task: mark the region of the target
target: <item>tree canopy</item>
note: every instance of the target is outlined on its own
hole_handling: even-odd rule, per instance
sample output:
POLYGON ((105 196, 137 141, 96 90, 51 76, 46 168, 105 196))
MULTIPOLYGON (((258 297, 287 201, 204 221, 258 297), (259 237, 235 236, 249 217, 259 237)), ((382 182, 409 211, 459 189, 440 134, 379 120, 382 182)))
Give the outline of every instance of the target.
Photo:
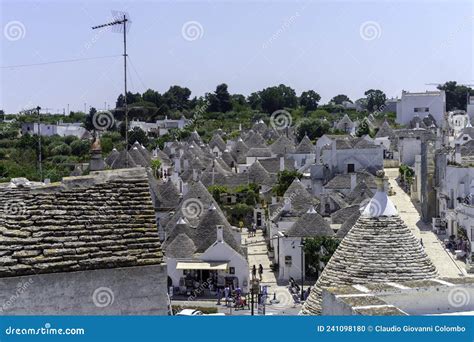
POLYGON ((368 89, 364 94, 366 95, 367 101, 367 110, 370 112, 381 110, 385 104, 386 98, 386 96, 384 92, 380 90, 376 89, 368 89))
POLYGON ((455 109, 466 110, 467 100, 468 95, 474 95, 474 89, 470 88, 469 86, 457 84, 457 81, 449 81, 444 84, 438 86, 438 90, 444 90, 446 94, 446 110, 450 111, 455 109))
POLYGON ((352 103, 352 102, 348 96, 343 94, 340 94, 333 97, 330 102, 336 104, 336 105, 340 105, 344 103, 342 102, 348 102, 352 103))
POLYGON ((303 91, 300 97, 300 105, 304 108, 306 112, 316 110, 318 106, 318 102, 321 100, 321 96, 313 90, 303 91))

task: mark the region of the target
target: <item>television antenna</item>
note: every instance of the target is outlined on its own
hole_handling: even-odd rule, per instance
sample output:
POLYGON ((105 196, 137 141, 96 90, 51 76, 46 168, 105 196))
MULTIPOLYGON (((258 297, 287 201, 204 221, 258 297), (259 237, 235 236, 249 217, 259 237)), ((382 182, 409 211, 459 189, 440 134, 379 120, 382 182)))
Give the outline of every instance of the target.
MULTIPOLYGON (((128 13, 120 11, 111 11, 112 13, 113 21, 100 25, 91 27, 93 30, 107 27, 111 27, 112 31, 118 33, 123 33, 123 46, 124 68, 124 106, 125 126, 125 130, 126 150, 127 152, 129 147, 128 138, 128 116, 127 93, 127 48, 126 41, 127 33, 131 25, 131 21, 128 13)), ((128 153, 126 153, 126 166, 128 167, 129 163, 128 158, 128 153)))

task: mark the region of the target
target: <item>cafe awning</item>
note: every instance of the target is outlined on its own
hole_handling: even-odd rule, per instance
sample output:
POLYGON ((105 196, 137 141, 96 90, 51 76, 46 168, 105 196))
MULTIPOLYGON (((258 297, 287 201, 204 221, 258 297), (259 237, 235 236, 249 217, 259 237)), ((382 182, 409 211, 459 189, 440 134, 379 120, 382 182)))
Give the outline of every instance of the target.
POLYGON ((177 263, 176 269, 181 270, 225 270, 229 267, 227 262, 214 262, 194 261, 181 261, 177 263))

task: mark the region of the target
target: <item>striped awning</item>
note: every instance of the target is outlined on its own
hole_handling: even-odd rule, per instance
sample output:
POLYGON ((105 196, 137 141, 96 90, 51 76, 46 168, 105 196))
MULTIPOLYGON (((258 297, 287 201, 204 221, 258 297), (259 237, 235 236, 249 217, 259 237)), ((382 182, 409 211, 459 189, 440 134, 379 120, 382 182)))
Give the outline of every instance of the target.
POLYGON ((214 262, 194 261, 181 261, 177 263, 176 269, 181 270, 225 270, 229 267, 227 262, 214 262))

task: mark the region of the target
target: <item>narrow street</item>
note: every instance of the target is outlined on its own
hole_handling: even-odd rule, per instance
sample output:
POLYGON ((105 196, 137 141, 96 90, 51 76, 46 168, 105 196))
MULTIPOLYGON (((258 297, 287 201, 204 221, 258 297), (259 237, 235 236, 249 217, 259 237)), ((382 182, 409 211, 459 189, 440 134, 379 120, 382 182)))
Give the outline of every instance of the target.
POLYGON ((298 313, 301 306, 300 304, 296 304, 292 296, 287 287, 287 284, 281 285, 278 284, 275 274, 271 269, 271 261, 268 256, 268 252, 266 242, 261 230, 258 229, 254 237, 248 237, 248 232, 245 230, 242 234, 242 244, 247 245, 249 270, 249 279, 252 278, 251 270, 254 264, 258 270, 259 263, 263 266, 263 271, 261 285, 268 286, 268 292, 269 296, 267 301, 266 314, 281 315, 293 315, 298 313), (271 301, 274 297, 274 293, 279 303, 271 304, 271 301))
POLYGON ((431 229, 431 225, 423 222, 419 213, 408 195, 400 187, 396 181, 399 173, 397 168, 385 169, 386 176, 389 178, 389 182, 396 194, 390 197, 392 201, 397 208, 400 215, 403 220, 412 231, 416 237, 422 239, 425 250, 428 255, 438 270, 440 277, 461 277, 465 275, 462 269, 453 259, 445 249, 442 243, 431 229))

